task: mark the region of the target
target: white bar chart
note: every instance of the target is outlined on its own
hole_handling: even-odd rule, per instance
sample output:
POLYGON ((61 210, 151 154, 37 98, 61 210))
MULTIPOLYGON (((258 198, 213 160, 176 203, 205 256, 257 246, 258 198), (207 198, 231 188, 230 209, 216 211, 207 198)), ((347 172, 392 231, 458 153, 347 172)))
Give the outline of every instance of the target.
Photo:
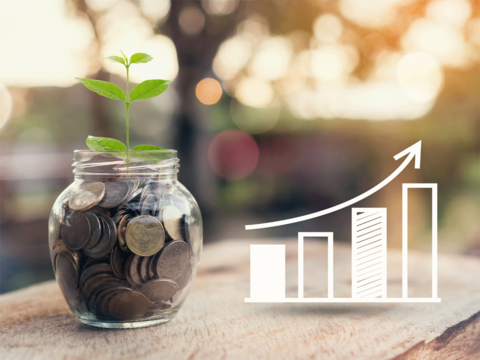
POLYGON ((374 298, 378 297, 387 298, 386 263, 387 265, 387 208, 352 208, 352 298, 374 298))

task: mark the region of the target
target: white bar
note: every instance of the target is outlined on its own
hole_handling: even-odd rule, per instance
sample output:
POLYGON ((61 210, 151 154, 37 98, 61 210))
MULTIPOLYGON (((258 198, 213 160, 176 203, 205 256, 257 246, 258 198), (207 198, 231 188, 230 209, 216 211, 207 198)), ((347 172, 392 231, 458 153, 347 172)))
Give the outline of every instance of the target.
POLYGON ((303 298, 304 296, 304 238, 302 234, 303 233, 298 233, 298 298, 303 298))
POLYGON ((402 297, 407 299, 408 295, 408 231, 408 189, 413 188, 428 188, 432 190, 432 298, 438 298, 438 185, 435 183, 404 183, 402 189, 402 214, 403 212, 402 221, 402 297))
POLYGON ((285 245, 250 245, 250 296, 263 302, 275 302, 282 301, 286 298, 285 287, 285 263, 286 259, 285 254, 285 245))
POLYGON ((407 299, 408 297, 408 189, 407 184, 403 183, 402 186, 402 298, 407 299))
POLYGON ((287 298, 269 301, 265 301, 261 299, 249 298, 245 298, 244 301, 248 303, 261 303, 265 302, 284 303, 441 303, 441 298, 362 298, 305 298, 301 299, 295 298, 287 298))
POLYGON ((386 298, 387 294, 386 269, 386 263, 387 255, 386 251, 387 235, 387 212, 386 208, 352 208, 352 298, 359 298, 363 297, 374 298, 379 291, 382 298, 386 298), (376 273, 380 273, 379 277, 381 286, 378 290, 371 294, 366 295, 360 293, 364 290, 358 286, 358 282, 368 278, 367 274, 373 270, 376 273), (373 265, 371 270, 365 271, 366 267, 373 265), (364 228, 368 225, 372 227, 364 228), (372 228, 376 231, 371 232, 372 228))
POLYGON ((333 299, 333 232, 298 232, 298 289, 299 299, 304 299, 304 237, 327 237, 328 244, 327 257, 327 287, 328 285, 327 295, 329 299, 333 299))
POLYGON ((326 236, 328 236, 328 284, 328 298, 331 299, 333 298, 333 232, 326 236))

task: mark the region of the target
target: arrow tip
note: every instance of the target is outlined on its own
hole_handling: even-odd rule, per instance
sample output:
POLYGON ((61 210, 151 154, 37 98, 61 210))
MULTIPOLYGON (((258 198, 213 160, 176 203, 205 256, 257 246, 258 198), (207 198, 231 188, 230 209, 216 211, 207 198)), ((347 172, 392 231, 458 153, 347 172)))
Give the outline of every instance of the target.
POLYGON ((418 169, 420 168, 421 150, 421 145, 422 141, 421 140, 416 143, 401 152, 394 156, 394 159, 397 160, 407 155, 408 155, 408 159, 412 159, 414 156, 415 160, 415 168, 418 169))

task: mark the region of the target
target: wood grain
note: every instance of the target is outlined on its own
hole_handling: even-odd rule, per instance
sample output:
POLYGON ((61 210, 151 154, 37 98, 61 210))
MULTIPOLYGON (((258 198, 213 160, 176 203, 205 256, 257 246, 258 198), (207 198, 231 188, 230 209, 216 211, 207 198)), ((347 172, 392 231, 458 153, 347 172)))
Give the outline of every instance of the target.
MULTIPOLYGON (((243 301, 249 294, 249 243, 268 243, 287 244, 287 296, 296 296, 297 261, 296 240, 278 240, 251 241, 231 240, 205 246, 199 273, 191 293, 180 313, 172 322, 158 327, 129 330, 106 330, 90 328, 77 321, 69 311, 55 282, 48 282, 0 296, 0 355, 1 359, 161 359, 306 359, 477 359, 480 351, 480 261, 476 258, 439 254, 439 295, 442 299, 441 304, 248 304, 243 301)), ((305 245, 305 296, 324 296, 326 292, 326 243, 306 240, 305 245)), ((413 296, 426 297, 431 288, 429 254, 411 252, 410 257, 410 292, 413 296)), ((350 296, 350 246, 335 243, 334 296, 350 296)), ((397 250, 388 250, 388 297, 396 297, 401 293, 401 253, 397 250)))

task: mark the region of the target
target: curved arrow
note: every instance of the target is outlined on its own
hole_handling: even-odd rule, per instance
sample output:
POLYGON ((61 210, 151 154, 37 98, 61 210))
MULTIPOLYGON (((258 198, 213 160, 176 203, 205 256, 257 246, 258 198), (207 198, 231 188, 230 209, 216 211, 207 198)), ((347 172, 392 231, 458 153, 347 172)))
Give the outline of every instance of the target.
POLYGON ((321 211, 306 215, 284 220, 260 224, 246 225, 245 230, 251 230, 267 228, 281 226, 308 220, 328 214, 344 208, 356 203, 362 200, 376 192, 388 184, 403 171, 413 158, 415 158, 415 168, 420 169, 421 147, 421 141, 418 142, 394 156, 395 161, 407 155, 407 157, 401 165, 388 177, 376 186, 364 193, 350 200, 330 208, 321 211))

